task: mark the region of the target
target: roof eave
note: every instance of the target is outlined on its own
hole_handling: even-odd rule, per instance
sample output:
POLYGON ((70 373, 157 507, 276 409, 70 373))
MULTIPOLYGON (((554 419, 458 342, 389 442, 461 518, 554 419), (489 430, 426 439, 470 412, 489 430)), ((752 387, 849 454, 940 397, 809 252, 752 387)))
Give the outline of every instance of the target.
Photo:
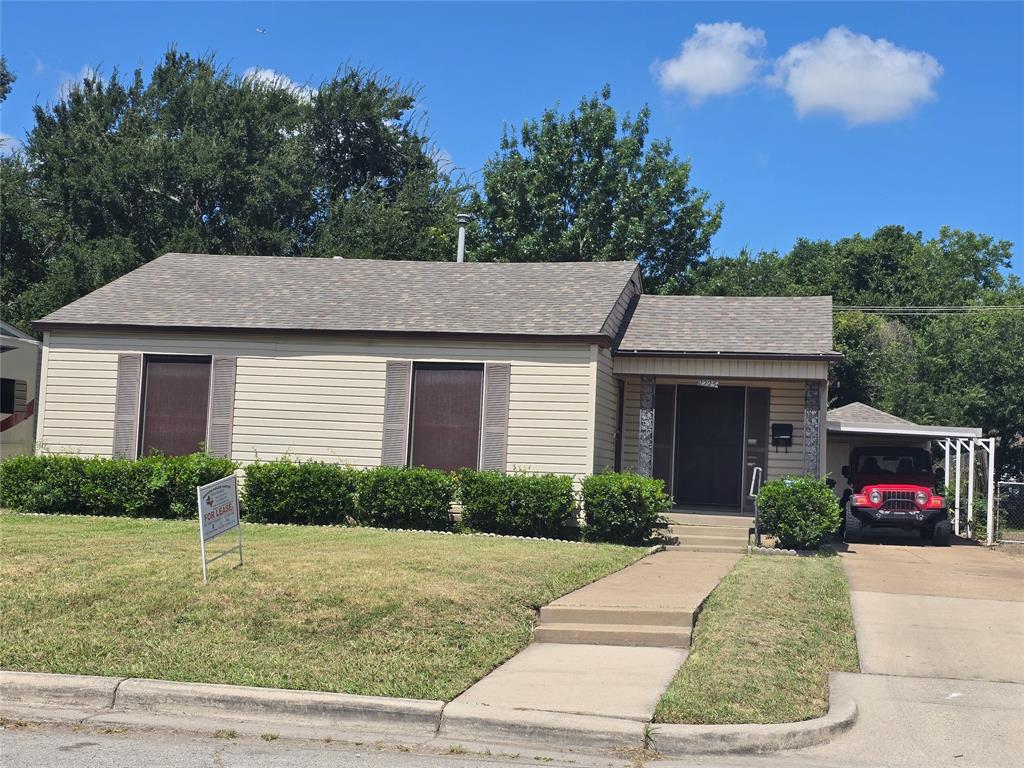
POLYGON ((616 355, 643 357, 686 357, 711 359, 718 358, 733 358, 779 360, 806 361, 838 361, 843 359, 843 355, 835 350, 824 353, 776 353, 754 352, 712 351, 653 350, 631 349, 621 346, 614 351, 616 355))
POLYGON ((236 327, 189 325, 112 324, 52 321, 44 319, 32 322, 32 327, 39 331, 78 331, 136 333, 217 333, 240 334, 275 334, 378 338, 384 337, 445 340, 458 339, 471 339, 491 341, 510 341, 546 343, 573 343, 596 344, 605 347, 611 347, 612 339, 604 334, 543 334, 468 332, 447 332, 400 330, 291 328, 285 327, 236 327))
POLYGON ((900 436, 941 439, 942 438, 978 438, 982 436, 981 428, 965 427, 935 426, 908 424, 878 424, 846 422, 827 420, 827 431, 834 434, 900 436))

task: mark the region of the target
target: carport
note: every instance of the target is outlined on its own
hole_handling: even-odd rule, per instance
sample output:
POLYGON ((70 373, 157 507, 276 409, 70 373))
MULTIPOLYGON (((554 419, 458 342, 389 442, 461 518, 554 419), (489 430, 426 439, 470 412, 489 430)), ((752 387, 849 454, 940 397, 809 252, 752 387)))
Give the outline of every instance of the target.
POLYGON ((903 445, 931 449, 933 442, 945 451, 943 483, 954 488, 953 508, 955 512, 954 533, 959 536, 963 526, 965 536, 970 536, 974 518, 976 453, 983 453, 987 491, 986 544, 994 544, 995 438, 982 438, 981 428, 921 425, 859 402, 844 405, 827 411, 827 472, 837 481, 836 492, 840 495, 846 486, 841 471, 853 448, 903 445), (968 479, 966 493, 962 489, 962 478, 965 473, 968 479), (951 468, 954 480, 950 482, 951 468))

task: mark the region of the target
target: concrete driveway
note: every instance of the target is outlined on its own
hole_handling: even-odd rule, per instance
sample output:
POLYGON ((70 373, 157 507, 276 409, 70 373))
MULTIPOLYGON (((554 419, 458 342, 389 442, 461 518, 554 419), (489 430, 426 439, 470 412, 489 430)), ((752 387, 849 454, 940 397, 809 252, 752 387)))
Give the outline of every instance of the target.
POLYGON ((946 549, 921 543, 920 539, 893 535, 882 541, 849 545, 840 555, 849 581, 862 671, 871 674, 1024 683, 1024 559, 961 541, 946 549))

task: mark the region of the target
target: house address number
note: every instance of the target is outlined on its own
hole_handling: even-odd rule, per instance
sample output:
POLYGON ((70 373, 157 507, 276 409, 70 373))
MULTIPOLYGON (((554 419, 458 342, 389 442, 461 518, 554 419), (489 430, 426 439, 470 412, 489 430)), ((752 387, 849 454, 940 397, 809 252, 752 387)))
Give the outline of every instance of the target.
POLYGON ((715 379, 702 378, 697 380, 697 385, 702 387, 715 388, 719 388, 719 381, 715 379))

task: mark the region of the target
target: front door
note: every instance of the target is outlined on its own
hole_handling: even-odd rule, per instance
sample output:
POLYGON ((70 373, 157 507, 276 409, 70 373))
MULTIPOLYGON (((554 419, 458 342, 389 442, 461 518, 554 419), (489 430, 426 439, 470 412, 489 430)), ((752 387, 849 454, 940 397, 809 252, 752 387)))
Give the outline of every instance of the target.
POLYGON ((739 509, 741 505, 741 484, 743 475, 745 392, 743 387, 708 388, 696 386, 679 386, 676 407, 675 499, 677 504, 721 506, 739 509))

